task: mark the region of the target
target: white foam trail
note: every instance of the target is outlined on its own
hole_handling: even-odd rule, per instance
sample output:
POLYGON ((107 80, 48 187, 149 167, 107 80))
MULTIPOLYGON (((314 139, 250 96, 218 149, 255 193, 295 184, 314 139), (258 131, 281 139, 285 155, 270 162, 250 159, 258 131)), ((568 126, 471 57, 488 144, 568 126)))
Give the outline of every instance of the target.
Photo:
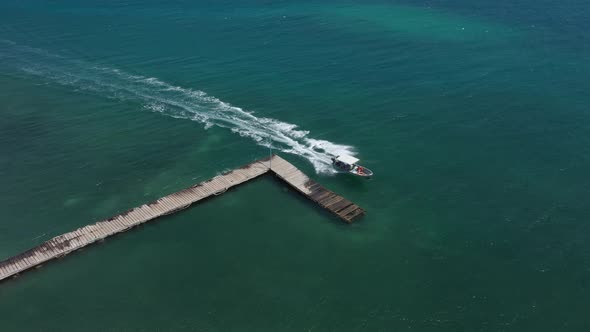
POLYGON ((205 129, 215 126, 226 128, 243 137, 248 137, 259 145, 267 147, 271 144, 274 149, 303 157, 310 161, 318 173, 334 173, 329 155, 355 154, 353 147, 334 143, 329 141, 311 138, 309 131, 299 129, 297 125, 284 122, 274 119, 256 116, 252 113, 211 96, 202 91, 176 86, 156 78, 130 74, 115 68, 93 65, 83 61, 52 54, 44 50, 20 45, 10 41, 0 40, 0 45, 10 53, 9 61, 4 61, 4 65, 20 69, 24 73, 81 90, 89 91, 106 97, 140 102, 144 109, 176 118, 187 119, 203 123, 205 129))

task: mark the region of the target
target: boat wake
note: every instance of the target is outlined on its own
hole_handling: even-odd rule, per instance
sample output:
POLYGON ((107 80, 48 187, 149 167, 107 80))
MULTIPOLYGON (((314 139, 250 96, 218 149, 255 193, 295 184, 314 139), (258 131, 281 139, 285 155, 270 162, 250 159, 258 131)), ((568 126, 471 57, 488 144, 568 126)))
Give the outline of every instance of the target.
POLYGON ((243 137, 248 137, 259 145, 268 147, 272 145, 273 149, 303 157, 310 161, 317 173, 334 173, 330 159, 331 155, 354 154, 353 147, 312 138, 309 131, 299 129, 297 125, 265 117, 258 117, 252 113, 223 101, 202 91, 173 85, 157 78, 131 74, 118 69, 91 63, 50 53, 44 50, 22 45, 6 40, 0 40, 0 67, 9 66, 29 75, 36 76, 47 82, 53 82, 79 90, 88 91, 106 97, 126 101, 132 101, 140 103, 144 109, 176 118, 192 120, 203 124, 205 129, 215 126, 225 128, 243 137))

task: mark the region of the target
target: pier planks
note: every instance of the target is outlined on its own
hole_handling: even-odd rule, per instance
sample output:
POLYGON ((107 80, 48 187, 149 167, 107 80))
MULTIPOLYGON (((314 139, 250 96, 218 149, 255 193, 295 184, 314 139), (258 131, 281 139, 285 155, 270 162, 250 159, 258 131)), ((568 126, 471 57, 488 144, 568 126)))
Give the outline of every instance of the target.
POLYGON ((310 199, 331 212, 335 214, 346 222, 351 223, 357 217, 366 213, 362 208, 329 190, 325 188, 309 178, 302 172, 294 166, 282 158, 275 155, 272 159, 271 170, 274 174, 310 199))
POLYGON ((350 224, 355 218, 365 213, 363 209, 320 185, 308 177, 294 166, 279 156, 273 154, 272 159, 259 160, 195 185, 191 187, 169 195, 147 204, 134 208, 115 216, 55 237, 33 248, 15 256, 0 262, 0 281, 7 279, 50 260, 66 255, 71 252, 146 222, 181 210, 196 202, 222 193, 233 187, 270 172, 310 199, 350 224))

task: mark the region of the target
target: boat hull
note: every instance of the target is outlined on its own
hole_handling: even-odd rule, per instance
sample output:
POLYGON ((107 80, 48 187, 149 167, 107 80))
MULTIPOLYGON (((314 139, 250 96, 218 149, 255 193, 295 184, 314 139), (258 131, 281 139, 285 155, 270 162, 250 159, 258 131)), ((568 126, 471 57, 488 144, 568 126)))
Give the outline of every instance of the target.
POLYGON ((363 178, 371 178, 373 174, 372 173, 370 174, 359 174, 351 172, 346 172, 348 173, 355 176, 363 178))
POLYGON ((347 173, 355 176, 365 178, 369 178, 373 176, 373 172, 369 169, 363 166, 359 165, 351 165, 336 161, 337 160, 333 159, 333 167, 339 171, 343 173, 347 173))

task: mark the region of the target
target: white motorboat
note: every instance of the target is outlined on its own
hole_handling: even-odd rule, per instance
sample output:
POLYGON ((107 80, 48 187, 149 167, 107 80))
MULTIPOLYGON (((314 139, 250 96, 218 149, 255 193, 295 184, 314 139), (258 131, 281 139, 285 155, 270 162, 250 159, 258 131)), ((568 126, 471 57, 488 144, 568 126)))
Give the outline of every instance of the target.
POLYGON ((346 155, 342 155, 331 158, 334 167, 340 171, 346 172, 354 175, 367 178, 372 176, 373 172, 369 169, 356 163, 360 160, 352 156, 346 155))

